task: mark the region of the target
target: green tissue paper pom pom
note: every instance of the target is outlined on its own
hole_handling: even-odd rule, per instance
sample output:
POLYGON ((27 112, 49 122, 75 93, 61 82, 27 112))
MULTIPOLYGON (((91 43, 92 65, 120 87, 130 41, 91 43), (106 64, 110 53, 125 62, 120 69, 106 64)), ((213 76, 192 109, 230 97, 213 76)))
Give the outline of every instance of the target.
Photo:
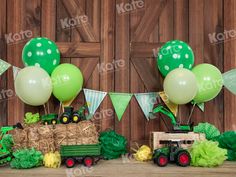
POLYGON ((218 143, 217 142, 209 141, 205 140, 207 141, 198 141, 194 143, 190 150, 191 160, 191 164, 192 166, 209 167, 213 167, 221 165, 226 159, 227 151, 228 150, 223 149, 218 147, 218 143))
POLYGON ((26 149, 18 150, 13 153, 14 158, 11 162, 10 164, 11 168, 24 169, 26 169, 41 166, 43 163, 43 156, 41 152, 36 150, 33 148, 31 149, 26 149))
POLYGON ((127 142, 126 138, 116 133, 115 131, 111 130, 110 131, 106 131, 101 133, 99 139, 100 143, 101 141, 102 149, 102 155, 103 155, 105 159, 115 159, 120 157, 121 155, 126 153, 127 152, 126 148, 127 144, 127 142))
POLYGON ((211 140, 216 137, 220 135, 220 131, 213 125, 209 123, 199 123, 196 127, 195 125, 193 131, 196 133, 204 133, 206 137, 207 140, 211 140))

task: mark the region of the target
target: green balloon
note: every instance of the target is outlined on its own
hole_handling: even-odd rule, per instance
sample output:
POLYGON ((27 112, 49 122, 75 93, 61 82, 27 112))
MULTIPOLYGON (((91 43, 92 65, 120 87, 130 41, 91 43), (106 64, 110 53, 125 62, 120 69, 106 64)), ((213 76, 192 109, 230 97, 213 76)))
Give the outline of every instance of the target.
POLYGON ((53 71, 51 77, 53 85, 53 93, 56 98, 60 101, 62 102, 67 101, 69 101, 76 97, 82 88, 83 84, 83 76, 79 68, 74 65, 70 64, 61 64, 53 71))
POLYGON ((177 40, 173 40, 166 43, 162 46, 158 53, 157 60, 157 66, 161 73, 164 77, 171 71, 177 68, 185 68, 191 70, 194 63, 194 54, 190 46, 184 42, 182 41, 177 40))
POLYGON ((59 64, 60 62, 60 55, 59 50, 56 44, 52 41, 46 38, 40 37, 39 37, 31 39, 29 42, 27 42, 23 49, 22 54, 22 59, 25 66, 38 66, 44 69, 50 76, 52 72, 59 64))
POLYGON ((182 68, 179 68, 175 69, 168 74, 164 80, 164 85, 163 83, 164 91, 170 101, 176 104, 185 104, 189 102, 194 98, 197 93, 197 82, 195 77, 193 73, 190 71, 186 69, 182 68))
POLYGON ((202 103, 210 100, 214 98, 218 95, 222 88, 223 84, 223 80, 222 75, 218 68, 210 64, 205 64, 207 63, 203 64, 200 64, 194 67, 192 71, 197 79, 198 89, 197 95, 195 96, 194 101, 196 103, 202 103))

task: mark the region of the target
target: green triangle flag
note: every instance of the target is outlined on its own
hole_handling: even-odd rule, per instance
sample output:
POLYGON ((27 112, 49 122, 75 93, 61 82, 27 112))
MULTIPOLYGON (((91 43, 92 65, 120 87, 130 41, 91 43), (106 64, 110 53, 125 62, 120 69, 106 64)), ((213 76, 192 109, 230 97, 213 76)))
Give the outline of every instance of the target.
POLYGON ((223 83, 226 88, 231 92, 236 95, 236 69, 233 69, 229 71, 224 73, 223 76, 223 83))
POLYGON ((118 93, 110 92, 109 95, 111 99, 113 106, 117 115, 119 121, 121 120, 124 113, 131 99, 133 94, 127 93, 118 93))
POLYGON ((197 105, 199 109, 203 112, 204 112, 204 103, 198 103, 197 105))
POLYGON ((2 75, 11 65, 3 60, 0 59, 0 75, 2 75))

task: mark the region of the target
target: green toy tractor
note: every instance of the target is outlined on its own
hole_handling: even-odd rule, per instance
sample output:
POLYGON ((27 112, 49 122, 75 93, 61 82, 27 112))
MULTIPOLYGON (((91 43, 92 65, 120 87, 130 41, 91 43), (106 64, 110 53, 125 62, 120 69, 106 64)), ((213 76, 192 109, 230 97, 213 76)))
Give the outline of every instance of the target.
POLYGON ((153 110, 152 114, 161 113, 169 117, 171 120, 172 127, 171 132, 176 133, 183 133, 192 131, 193 127, 193 123, 189 125, 188 123, 188 125, 184 124, 179 124, 176 120, 176 118, 174 114, 167 108, 160 104, 156 106, 153 110))
POLYGON ((23 129, 22 125, 19 123, 15 124, 17 125, 11 126, 7 126, 1 127, 0 142, 0 165, 4 164, 11 161, 12 157, 11 147, 10 149, 4 142, 4 137, 7 133, 9 131, 13 130, 14 128, 18 128, 23 129))
POLYGON ((41 116, 41 119, 44 125, 51 124, 57 124, 58 122, 58 114, 55 114, 51 113, 53 114, 48 114, 41 116))
POLYGON ((180 144, 190 144, 194 141, 188 140, 190 141, 182 140, 161 140, 160 143, 165 145, 165 147, 161 148, 159 148, 154 151, 153 158, 154 163, 161 167, 167 166, 166 165, 170 162, 174 162, 178 165, 184 167, 189 166, 191 161, 191 157, 189 153, 186 149, 181 148, 180 144))
POLYGON ((67 124, 71 122, 73 123, 77 123, 83 120, 86 120, 86 116, 87 106, 82 106, 78 111, 74 111, 73 107, 69 106, 71 107, 66 107, 64 108, 64 112, 62 114, 59 119, 62 124, 67 124))

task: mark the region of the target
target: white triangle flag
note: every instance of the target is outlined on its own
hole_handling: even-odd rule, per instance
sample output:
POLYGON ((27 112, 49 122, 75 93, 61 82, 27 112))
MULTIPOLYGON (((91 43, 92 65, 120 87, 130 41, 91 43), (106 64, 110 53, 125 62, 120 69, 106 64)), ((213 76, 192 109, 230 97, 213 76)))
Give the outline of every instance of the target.
POLYGON ((14 80, 15 80, 18 73, 18 72, 22 69, 15 66, 13 66, 13 72, 14 80))
POLYGON ((141 108, 147 120, 149 120, 150 116, 150 114, 153 110, 153 105, 157 103, 157 98, 158 94, 155 92, 151 92, 149 93, 138 93, 134 94, 137 101, 138 101, 139 105, 141 108))
POLYGON ((104 92, 95 90, 87 89, 82 89, 84 90, 85 98, 87 103, 88 109, 90 114, 94 115, 94 114, 107 94, 107 92, 104 92))
POLYGON ((8 63, 7 62, 1 59, 0 60, 0 75, 1 75, 12 65, 8 63))

